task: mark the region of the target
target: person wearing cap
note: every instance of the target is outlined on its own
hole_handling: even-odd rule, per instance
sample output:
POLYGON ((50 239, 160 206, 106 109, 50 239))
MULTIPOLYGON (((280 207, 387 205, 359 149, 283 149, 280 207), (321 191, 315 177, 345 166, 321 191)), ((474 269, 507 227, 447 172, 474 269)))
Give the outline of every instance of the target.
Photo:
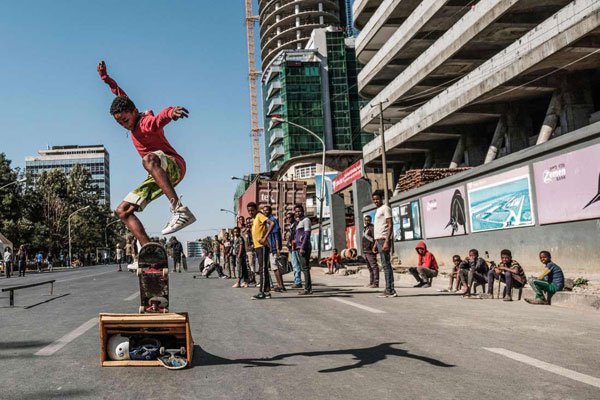
POLYGON ((512 254, 510 250, 506 249, 501 251, 501 262, 489 271, 487 280, 488 286, 486 294, 482 295, 482 298, 493 299, 493 289, 495 280, 499 279, 506 284, 506 291, 503 300, 506 301, 512 301, 512 291, 513 287, 518 288, 522 288, 527 283, 527 279, 524 270, 516 260, 512 259, 512 254))

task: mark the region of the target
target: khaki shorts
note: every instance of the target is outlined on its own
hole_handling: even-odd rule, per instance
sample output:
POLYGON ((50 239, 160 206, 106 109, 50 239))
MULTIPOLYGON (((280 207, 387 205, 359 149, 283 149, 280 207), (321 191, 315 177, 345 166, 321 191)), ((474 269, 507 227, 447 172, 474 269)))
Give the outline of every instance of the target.
POLYGON ((278 270, 277 258, 277 254, 269 253, 270 268, 274 271, 278 270))
MULTIPOLYGON (((162 191, 152 176, 148 174, 148 177, 135 189, 125 197, 124 201, 128 203, 138 205, 139 207, 138 211, 142 211, 149 203, 162 195, 162 191)), ((168 156, 162 151, 156 151, 152 153, 159 157, 161 164, 161 168, 165 170, 170 181, 175 187, 178 182, 181 174, 179 166, 174 159, 168 156)))

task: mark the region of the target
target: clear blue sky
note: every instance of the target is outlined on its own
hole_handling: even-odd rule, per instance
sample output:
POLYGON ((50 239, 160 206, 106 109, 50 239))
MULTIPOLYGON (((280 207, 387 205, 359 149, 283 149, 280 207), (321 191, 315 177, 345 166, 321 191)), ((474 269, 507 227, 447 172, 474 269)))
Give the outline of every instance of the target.
MULTIPOLYGON (((187 161, 188 173, 177 189, 198 218, 198 222, 176 235, 181 240, 190 240, 213 233, 210 229, 231 225, 233 216, 219 212, 220 208, 232 209, 232 198, 237 182, 230 180, 230 176, 247 174, 251 169, 246 44, 245 38, 244 5, 242 0, 193 0, 116 1, 36 0, 18 1, 0 0, 1 9, 0 18, 0 112, 2 144, 0 148, 16 166, 24 166, 24 158, 49 145, 80 144, 104 144, 110 152, 112 207, 116 207, 122 198, 145 177, 140 158, 125 132, 108 113, 113 94, 97 75, 96 64, 101 59, 106 60, 109 74, 124 88, 140 110, 152 109, 156 112, 169 105, 184 105, 190 110, 190 119, 170 123, 165 131, 171 143, 187 161)), ((140 218, 153 235, 162 228, 169 216, 167 200, 161 198, 150 205, 140 218)))

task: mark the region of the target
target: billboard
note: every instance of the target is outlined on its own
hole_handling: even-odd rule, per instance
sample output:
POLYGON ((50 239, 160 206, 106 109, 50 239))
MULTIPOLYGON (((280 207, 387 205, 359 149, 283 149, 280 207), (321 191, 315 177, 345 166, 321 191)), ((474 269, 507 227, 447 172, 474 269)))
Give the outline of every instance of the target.
POLYGON ((528 166, 520 168, 476 181, 467 184, 467 189, 469 201, 469 210, 471 231, 475 232, 535 225, 532 211, 531 188, 528 166))
MULTIPOLYGON (((338 172, 327 172, 324 174, 325 182, 325 191, 323 213, 323 218, 330 218, 331 214, 330 208, 331 200, 331 195, 333 192, 333 185, 332 181, 338 174, 338 172)), ((315 176, 315 188, 317 200, 316 205, 317 215, 319 214, 320 210, 321 187, 322 177, 321 173, 317 173, 315 176)))
POLYGON ((600 218, 600 143, 586 148, 559 155, 540 162, 534 163, 534 179, 536 188, 538 217, 541 224, 545 224, 596 218, 600 218))
POLYGON ((409 203, 402 204, 392 208, 392 215, 394 235, 394 241, 401 241, 422 239, 419 202, 416 200, 409 203))
POLYGON ((337 192, 347 187, 357 180, 364 176, 364 167, 363 160, 361 159, 340 173, 333 181, 333 191, 337 192))
POLYGON ((464 185, 442 191, 428 196, 424 196, 421 200, 422 204, 423 222, 427 238, 434 238, 461 235, 467 234, 467 214, 464 185))

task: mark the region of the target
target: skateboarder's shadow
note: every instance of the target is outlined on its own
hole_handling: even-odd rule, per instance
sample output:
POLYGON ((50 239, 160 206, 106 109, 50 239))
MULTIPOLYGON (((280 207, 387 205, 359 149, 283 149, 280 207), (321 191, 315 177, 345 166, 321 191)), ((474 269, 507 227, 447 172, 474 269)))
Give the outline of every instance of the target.
POLYGON ((394 346, 404 344, 401 342, 395 343, 384 343, 371 347, 350 349, 334 350, 312 351, 308 352, 286 353, 269 358, 243 359, 227 359, 208 353, 199 346, 195 346, 194 357, 194 365, 199 366, 227 365, 232 364, 244 364, 245 368, 254 367, 265 367, 294 366, 297 364, 286 364, 279 362, 288 358, 301 356, 306 357, 331 356, 338 355, 349 355, 359 362, 348 365, 317 371, 323 373, 341 372, 374 364, 393 356, 413 359, 425 362, 438 367, 454 367, 454 365, 447 364, 439 360, 424 356, 413 354, 406 350, 394 346))

